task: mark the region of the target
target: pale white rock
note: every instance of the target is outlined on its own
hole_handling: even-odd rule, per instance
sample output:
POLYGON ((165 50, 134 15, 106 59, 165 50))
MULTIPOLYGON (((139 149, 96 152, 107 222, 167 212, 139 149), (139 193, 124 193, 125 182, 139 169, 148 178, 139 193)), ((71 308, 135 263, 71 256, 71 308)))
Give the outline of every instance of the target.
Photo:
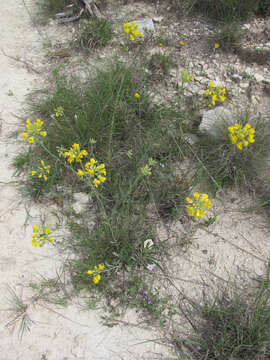
POLYGON ((241 76, 237 74, 234 74, 231 76, 234 81, 239 82, 243 79, 242 78, 241 76))
POLYGON ((79 193, 74 193, 73 195, 73 199, 77 202, 81 202, 83 204, 87 204, 89 201, 89 197, 86 193, 82 192, 77 192, 79 193))
POLYGON ((250 76, 254 75, 252 73, 252 69, 250 67, 246 67, 244 71, 244 74, 250 76))
POLYGON ((47 226, 52 229, 53 229, 57 228, 60 224, 61 222, 61 218, 57 211, 53 211, 55 212, 50 212, 46 214, 45 215, 45 220, 46 226, 47 226))
POLYGON ((243 82, 244 83, 240 83, 240 88, 245 89, 249 87, 249 83, 243 82))
POLYGON ((87 204, 83 204, 80 202, 76 202, 72 204, 72 208, 73 210, 76 214, 80 214, 86 211, 87 209, 87 204))
POLYGON ((209 82, 210 81, 206 78, 201 76, 196 76, 195 78, 195 82, 196 81, 202 84, 208 84, 209 82))
POLYGON ((240 27, 244 30, 250 30, 251 26, 250 24, 244 24, 240 27))
POLYGON ((158 23, 162 22, 164 18, 161 16, 157 17, 154 17, 153 20, 152 18, 153 22, 158 23))
POLYGON ((198 142, 198 138, 195 134, 187 133, 184 135, 184 139, 188 144, 193 145, 198 142))
POLYGON ((256 81, 258 82, 262 82, 264 79, 264 78, 261 74, 257 73, 254 73, 253 75, 256 81))
POLYGON ((82 192, 78 192, 73 194, 74 202, 72 205, 72 207, 75 213, 78 214, 79 214, 87 210, 88 205, 89 205, 91 200, 88 195, 82 192))
POLYGON ((137 31, 139 32, 143 31, 142 32, 146 30, 147 31, 155 31, 154 24, 151 18, 147 18, 145 19, 139 20, 135 20, 136 24, 138 24, 138 28, 137 31))
POLYGON ((214 109, 206 111, 203 112, 202 119, 201 123, 199 127, 199 131, 204 133, 206 132, 214 136, 218 135, 220 132, 220 127, 223 127, 224 123, 228 124, 228 125, 233 123, 233 119, 232 114, 229 110, 223 107, 218 107, 214 109))

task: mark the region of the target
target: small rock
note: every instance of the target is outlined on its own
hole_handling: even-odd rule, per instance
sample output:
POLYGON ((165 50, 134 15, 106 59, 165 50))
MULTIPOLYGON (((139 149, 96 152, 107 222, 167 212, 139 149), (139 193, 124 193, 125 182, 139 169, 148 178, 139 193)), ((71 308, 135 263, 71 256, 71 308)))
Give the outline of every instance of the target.
POLYGON ((240 85, 240 88, 245 89, 249 87, 249 83, 243 82, 244 83, 240 83, 239 87, 240 85))
POLYGON ((241 28, 244 30, 250 30, 251 26, 250 24, 243 24, 241 28))
POLYGON ((232 114, 229 110, 225 108, 220 106, 212 110, 204 111, 203 114, 201 123, 198 130, 205 133, 206 132, 214 136, 218 135, 220 132, 220 127, 224 127, 224 123, 231 124, 232 124, 233 120, 232 114))
POLYGON ((253 75, 256 81, 258 82, 262 82, 264 79, 264 77, 258 73, 254 73, 253 75))
POLYGON ((74 200, 75 200, 72 206, 73 209, 76 214, 79 214, 87 210, 88 205, 89 206, 91 199, 88 195, 82 192, 78 192, 80 193, 74 193, 73 196, 74 200))
POLYGON ((161 16, 159 17, 154 17, 152 20, 154 21, 152 22, 159 23, 163 21, 163 17, 161 16))
POLYGON ((259 103, 259 99, 254 95, 252 95, 251 98, 251 103, 255 105, 257 105, 259 103))
POLYGON ((89 198, 87 194, 82 192, 77 192, 79 193, 74 193, 73 195, 73 199, 77 202, 81 202, 83 204, 87 204, 89 202, 89 198))
POLYGON ((81 214, 81 213, 86 211, 87 207, 87 204, 83 204, 80 202, 76 202, 72 204, 72 208, 75 213, 77 214, 81 214))
POLYGON ((46 226, 53 229, 57 228, 60 224, 60 217, 58 216, 56 212, 51 212, 45 215, 46 226))
POLYGON ((145 31, 143 30, 149 31, 153 31, 155 30, 154 25, 154 24, 151 18, 147 18, 145 19, 139 20, 135 20, 136 24, 138 24, 138 28, 137 31, 145 31))
POLYGON ((250 76, 252 76, 252 69, 250 67, 246 67, 244 71, 244 74, 250 76))
POLYGON ((198 138, 195 134, 187 133, 184 135, 184 139, 188 144, 193 145, 198 142, 198 138))
POLYGON ((236 82, 240 82, 242 79, 242 77, 241 76, 237 74, 234 74, 231 76, 234 81, 236 82))

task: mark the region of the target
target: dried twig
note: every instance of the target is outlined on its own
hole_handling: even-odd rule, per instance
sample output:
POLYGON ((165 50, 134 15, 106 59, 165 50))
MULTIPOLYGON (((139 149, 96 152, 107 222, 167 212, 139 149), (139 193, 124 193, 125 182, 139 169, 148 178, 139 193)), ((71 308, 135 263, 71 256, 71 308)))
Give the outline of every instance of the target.
POLYGON ((36 74, 41 75, 41 74, 42 73, 37 70, 31 65, 26 61, 20 59, 16 57, 9 55, 6 54, 2 48, 1 50, 2 52, 4 56, 5 56, 11 59, 24 64, 29 72, 29 69, 36 73, 36 74))

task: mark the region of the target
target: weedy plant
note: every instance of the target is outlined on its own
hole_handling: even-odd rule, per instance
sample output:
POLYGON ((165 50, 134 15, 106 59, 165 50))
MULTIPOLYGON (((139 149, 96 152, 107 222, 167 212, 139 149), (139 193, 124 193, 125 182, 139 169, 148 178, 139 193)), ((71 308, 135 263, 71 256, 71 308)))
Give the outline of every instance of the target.
POLYGON ((217 0, 213 2, 212 0, 196 0, 192 3, 193 5, 193 9, 201 11, 214 19, 224 22, 239 20, 247 20, 248 18, 256 13, 262 13, 262 10, 266 15, 269 10, 269 5, 265 3, 265 0, 217 0))
POLYGON ((59 12, 65 8, 65 6, 66 6, 72 3, 72 1, 70 0, 39 0, 39 5, 41 14, 45 17, 49 17, 53 16, 58 12, 59 12))
POLYGON ((268 166, 266 158, 269 151, 269 141, 270 129, 268 121, 262 118, 255 118, 251 119, 249 113, 242 113, 235 119, 235 124, 231 126, 225 121, 214 136, 210 134, 200 134, 199 140, 196 144, 196 150, 197 154, 204 166, 198 165, 200 176, 212 176, 216 181, 219 186, 234 185, 241 188, 241 185, 251 185, 256 178, 262 178, 262 168, 267 172, 268 166))
POLYGON ((16 327, 16 324, 19 323, 18 337, 21 340, 25 332, 26 331, 30 331, 31 324, 33 324, 33 322, 27 313, 28 305, 24 303, 21 297, 17 295, 17 294, 9 285, 7 289, 10 296, 9 303, 10 303, 10 307, 5 310, 11 313, 11 316, 10 314, 11 320, 4 326, 8 327, 12 327, 12 328, 16 327))
POLYGON ((168 75, 172 67, 176 66, 176 63, 174 59, 172 54, 164 54, 160 52, 161 53, 156 53, 152 55, 148 62, 148 67, 152 72, 155 77, 159 75, 168 75))
POLYGON ((213 296, 204 294, 202 306, 196 302, 188 301, 185 306, 181 305, 186 317, 193 330, 193 334, 188 337, 174 337, 175 343, 178 347, 180 355, 179 359, 198 359, 226 360, 233 359, 237 360, 248 359, 256 359, 265 360, 269 359, 270 353, 270 307, 269 303, 270 297, 270 263, 268 263, 265 279, 258 282, 260 288, 253 288, 247 296, 247 290, 231 284, 213 296))
POLYGON ((114 30, 111 21, 102 18, 98 18, 90 21, 86 21, 79 25, 79 28, 72 41, 73 45, 80 48, 85 49, 91 49, 103 47, 107 45, 112 38, 114 30))
MULTIPOLYGON (((34 128, 35 122, 27 121, 26 130, 21 135, 30 150, 28 165, 20 160, 15 163, 20 166, 28 166, 29 177, 25 187, 35 195, 38 188, 39 194, 55 193, 58 185, 72 185, 76 190, 88 193, 94 201, 95 223, 94 227, 89 227, 88 216, 80 216, 77 222, 75 217, 70 217, 69 224, 72 236, 62 242, 62 246, 75 252, 76 259, 69 264, 74 284, 79 288, 107 287, 118 270, 128 267, 146 267, 149 263, 158 265, 164 244, 158 242, 147 252, 142 243, 149 238, 155 239, 155 223, 161 217, 165 219, 178 216, 185 210, 185 196, 192 181, 191 176, 189 182, 183 181, 175 175, 175 163, 184 157, 184 147, 180 146, 183 133, 182 127, 185 119, 185 113, 172 106, 153 106, 147 92, 147 79, 143 70, 139 70, 135 65, 125 64, 114 58, 111 62, 83 81, 74 77, 68 78, 63 72, 55 71, 55 90, 47 98, 35 105, 35 110, 42 118, 34 128)), ((33 236, 33 245, 37 246, 52 242, 51 229, 36 226, 33 236)))

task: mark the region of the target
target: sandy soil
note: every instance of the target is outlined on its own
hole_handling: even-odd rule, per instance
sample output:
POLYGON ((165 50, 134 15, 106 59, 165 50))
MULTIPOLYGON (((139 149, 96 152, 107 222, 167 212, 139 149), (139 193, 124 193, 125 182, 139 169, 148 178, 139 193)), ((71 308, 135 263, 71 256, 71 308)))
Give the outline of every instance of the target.
MULTIPOLYGON (((39 221, 39 216, 43 209, 33 205, 28 211, 23 200, 18 194, 14 183, 13 170, 10 166, 11 160, 18 151, 20 146, 19 142, 9 137, 9 132, 17 129, 21 122, 17 116, 24 117, 24 111, 25 97, 29 91, 39 87, 43 80, 34 70, 47 63, 41 37, 32 24, 22 0, 10 0, 1 4, 1 50, 0 54, 1 74, 0 110, 1 120, 0 151, 0 179, 1 183, 0 224, 1 243, 0 262, 0 308, 1 312, 0 331, 0 360, 69 360, 78 359, 82 360, 97 359, 161 359, 160 353, 166 354, 166 348, 149 341, 157 336, 154 332, 134 326, 127 326, 121 325, 110 328, 102 325, 97 312, 91 311, 83 312, 78 304, 70 303, 65 309, 38 302, 33 307, 32 292, 27 286, 31 280, 35 280, 38 274, 49 276, 55 274, 61 264, 59 257, 52 248, 34 249, 31 244, 31 226, 39 221), (30 333, 25 332, 22 342, 17 338, 23 311, 16 321, 17 312, 6 310, 14 307, 8 287, 13 289, 25 305, 24 309, 33 322, 30 333), (23 61, 27 61, 32 66, 27 66, 23 61)), ((130 311, 124 320, 136 324, 136 314, 130 311)), ((29 0, 26 3, 30 10, 34 3, 29 0)))

